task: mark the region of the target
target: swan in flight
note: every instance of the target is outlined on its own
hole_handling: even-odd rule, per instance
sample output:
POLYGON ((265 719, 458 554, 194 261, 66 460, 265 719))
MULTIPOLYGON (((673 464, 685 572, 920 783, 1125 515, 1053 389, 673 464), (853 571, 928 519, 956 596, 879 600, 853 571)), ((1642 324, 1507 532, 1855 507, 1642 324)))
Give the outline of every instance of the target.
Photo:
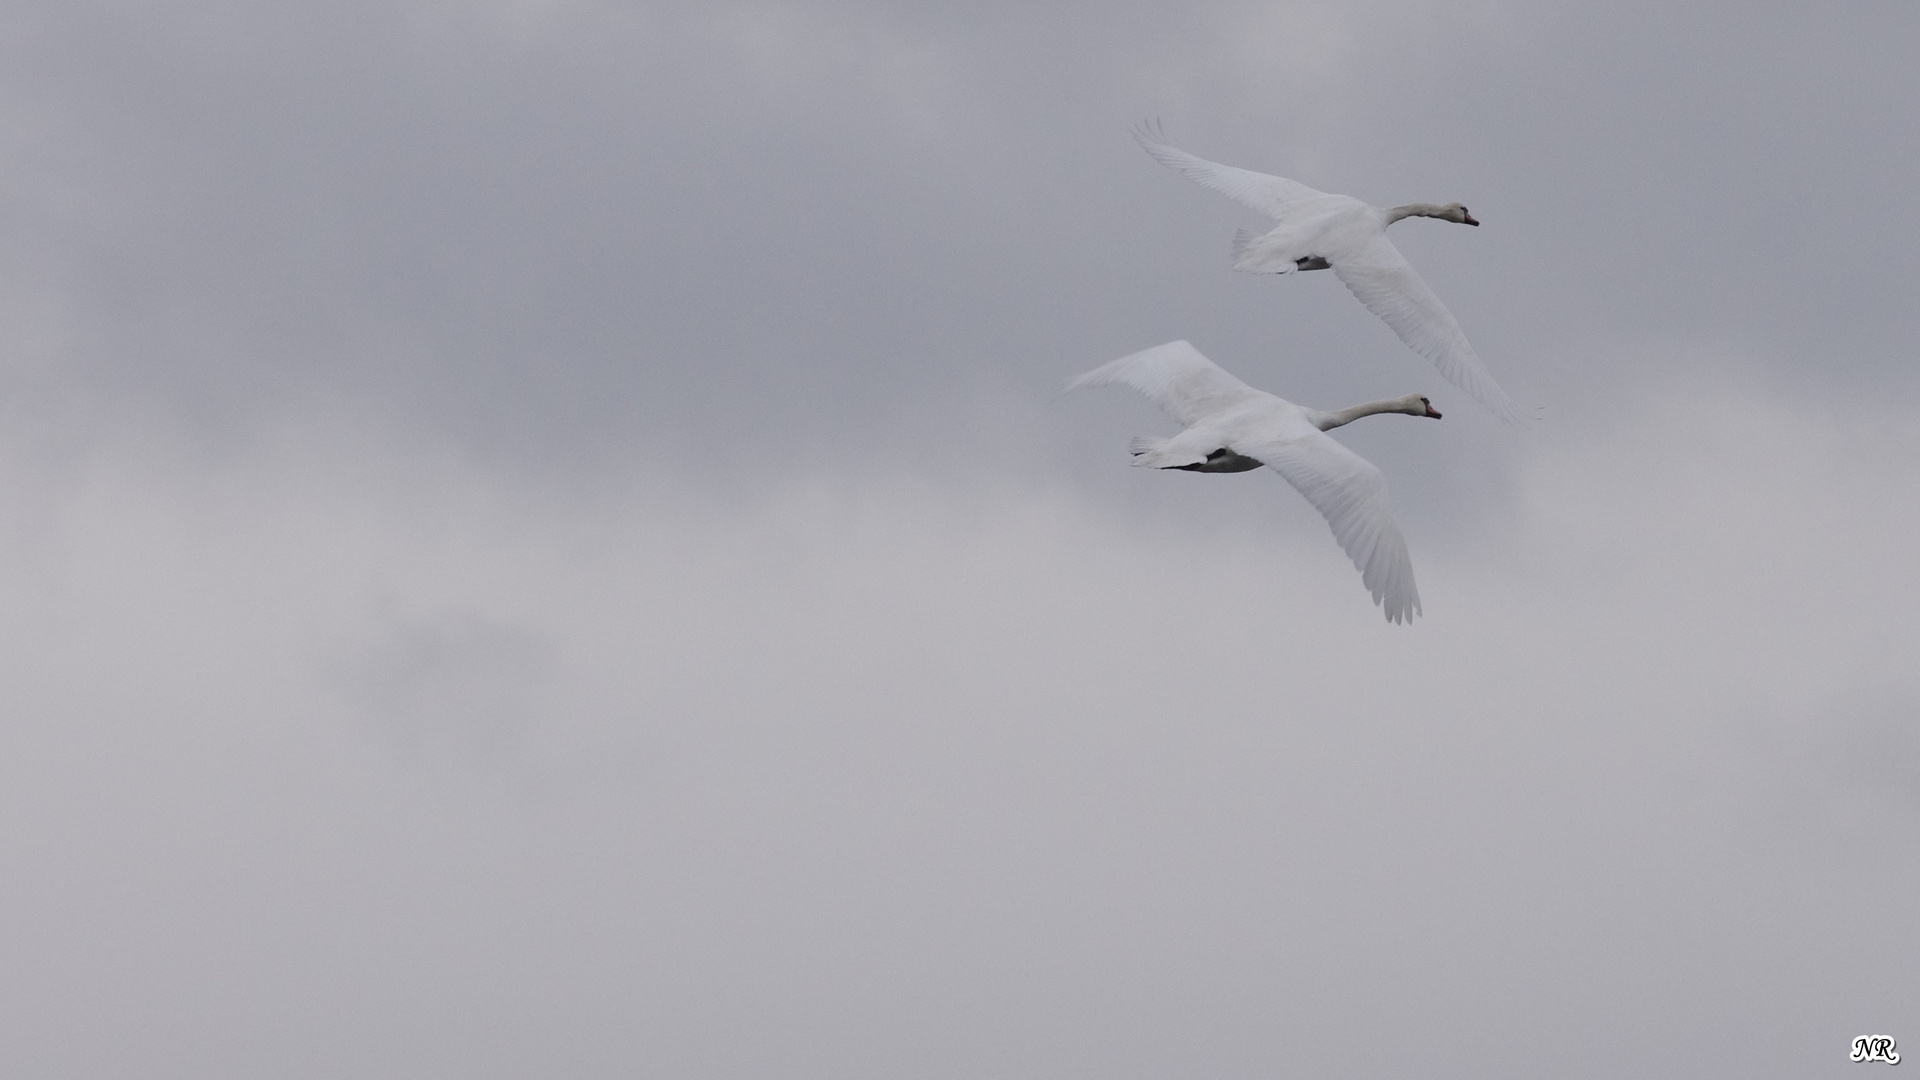
POLYGON ((1135 138, 1153 158, 1200 184, 1280 221, 1276 228, 1257 238, 1238 230, 1233 250, 1236 271, 1281 274, 1330 268, 1366 308, 1383 320, 1412 350, 1433 362, 1441 374, 1508 423, 1519 423, 1524 411, 1501 389, 1469 343, 1455 319, 1385 235, 1386 226, 1407 217, 1429 217, 1477 227, 1478 223, 1462 204, 1410 204, 1383 210, 1347 196, 1323 193, 1294 181, 1210 162, 1163 143, 1158 128, 1136 128, 1135 138))
POLYGON ((1170 438, 1135 437, 1131 448, 1135 466, 1203 472, 1243 472, 1267 465, 1302 493, 1327 521, 1335 538, 1361 572, 1363 583, 1390 622, 1409 622, 1421 609, 1407 546, 1389 507, 1385 482, 1377 468, 1323 432, 1375 413, 1399 413, 1440 419, 1427 398, 1417 395, 1368 403, 1331 413, 1303 407, 1250 387, 1211 362, 1186 340, 1178 340, 1123 357, 1069 381, 1067 391, 1116 383, 1137 389, 1185 428, 1170 438))

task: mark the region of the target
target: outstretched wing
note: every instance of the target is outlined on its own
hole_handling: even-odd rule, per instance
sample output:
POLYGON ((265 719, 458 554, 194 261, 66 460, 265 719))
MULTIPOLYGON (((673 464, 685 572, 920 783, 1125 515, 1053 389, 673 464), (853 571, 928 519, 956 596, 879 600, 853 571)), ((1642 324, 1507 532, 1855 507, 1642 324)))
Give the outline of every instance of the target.
POLYGON ((1135 388, 1186 428, 1208 416, 1263 395, 1215 365, 1186 340, 1178 340, 1123 357, 1069 381, 1066 391, 1117 383, 1135 388))
POLYGON ((1385 480, 1377 468, 1302 418, 1296 417, 1274 436, 1231 441, 1229 449, 1267 464, 1296 488, 1325 518, 1338 542, 1360 571, 1365 586, 1390 622, 1409 622, 1421 608, 1407 544, 1389 506, 1385 480))
POLYGON ((1135 138, 1146 151, 1162 164, 1181 172, 1190 179, 1271 217, 1280 218, 1288 208, 1303 201, 1324 197, 1324 193, 1291 180, 1210 162, 1160 142, 1159 130, 1142 125, 1133 132, 1135 138))
POLYGON ((1358 254, 1334 262, 1333 271, 1366 308, 1383 320, 1412 350, 1433 362, 1441 374, 1508 423, 1520 423, 1524 413, 1496 382, 1466 338, 1456 320, 1422 280, 1404 257, 1383 234, 1370 241, 1358 254))

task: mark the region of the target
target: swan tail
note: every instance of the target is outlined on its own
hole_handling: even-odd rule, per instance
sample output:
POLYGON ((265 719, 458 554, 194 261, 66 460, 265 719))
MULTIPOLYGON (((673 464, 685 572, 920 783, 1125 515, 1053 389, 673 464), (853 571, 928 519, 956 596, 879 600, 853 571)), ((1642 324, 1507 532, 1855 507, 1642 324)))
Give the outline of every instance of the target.
POLYGON ((1288 274, 1300 268, 1295 260, 1275 260, 1268 254, 1255 250, 1254 245, 1259 238, 1242 227, 1236 230, 1232 246, 1233 269, 1240 272, 1288 274))
POLYGON ((1129 445, 1130 454, 1134 454, 1132 464, 1136 467, 1167 469, 1205 463, 1208 453, 1179 445, 1176 439, 1141 436, 1134 436, 1129 445))
POLYGON ((1252 268, 1247 265, 1248 250, 1255 238, 1247 229, 1241 228, 1235 231, 1232 246, 1232 256, 1234 269, 1251 272, 1252 268))

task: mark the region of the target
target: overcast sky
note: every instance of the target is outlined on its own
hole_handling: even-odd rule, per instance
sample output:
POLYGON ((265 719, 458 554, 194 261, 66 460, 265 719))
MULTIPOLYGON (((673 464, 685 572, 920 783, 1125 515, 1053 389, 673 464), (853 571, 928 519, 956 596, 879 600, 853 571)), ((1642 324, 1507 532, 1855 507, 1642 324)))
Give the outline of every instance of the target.
POLYGON ((42 1078, 1021 1077, 1860 1077, 1849 1040, 1884 1033, 1920 1049, 1920 418, 1919 10, 1910 4, 1100 3, 946 5, 390 0, 315 4, 14 0, 0 17, 0 1077, 42 1078), (1378 417, 1338 432, 1386 473, 1418 572, 1425 617, 1388 626, 1312 509, 1270 472, 1215 477, 1128 469, 1127 438, 1173 428, 1124 389, 1056 396, 1068 376, 1177 337, 1259 387, 1323 409, 1418 391, 1447 414, 1439 424, 1378 417), (1394 236, 1536 424, 1505 428, 1410 353, 1328 274, 1255 278, 1228 269, 1232 233, 1261 219, 1152 162, 1127 133, 1150 116, 1186 151, 1379 203, 1463 201, 1483 227, 1410 220, 1394 236))

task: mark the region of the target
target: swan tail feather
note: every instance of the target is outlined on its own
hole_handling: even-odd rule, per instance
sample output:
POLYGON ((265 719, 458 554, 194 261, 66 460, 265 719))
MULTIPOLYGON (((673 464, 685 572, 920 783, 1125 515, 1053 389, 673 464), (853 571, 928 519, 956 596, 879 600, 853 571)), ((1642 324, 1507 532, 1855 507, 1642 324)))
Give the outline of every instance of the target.
POLYGON ((1235 231, 1232 246, 1232 258, 1237 266, 1243 259, 1254 237, 1246 228, 1240 228, 1235 231))
POLYGON ((1172 438, 1159 438, 1147 436, 1136 436, 1131 440, 1129 449, 1133 456, 1132 464, 1136 467, 1166 469, 1205 463, 1208 459, 1207 452, 1179 445, 1179 440, 1172 438))
POLYGON ((1129 444, 1129 452, 1136 457, 1147 454, 1160 448, 1167 440, 1163 438, 1143 435, 1133 437, 1129 444))
POLYGON ((1244 228, 1236 229, 1232 247, 1233 269, 1239 272, 1285 274, 1291 273, 1299 268, 1295 260, 1273 259, 1270 254, 1254 250, 1254 245, 1259 238, 1244 228))

